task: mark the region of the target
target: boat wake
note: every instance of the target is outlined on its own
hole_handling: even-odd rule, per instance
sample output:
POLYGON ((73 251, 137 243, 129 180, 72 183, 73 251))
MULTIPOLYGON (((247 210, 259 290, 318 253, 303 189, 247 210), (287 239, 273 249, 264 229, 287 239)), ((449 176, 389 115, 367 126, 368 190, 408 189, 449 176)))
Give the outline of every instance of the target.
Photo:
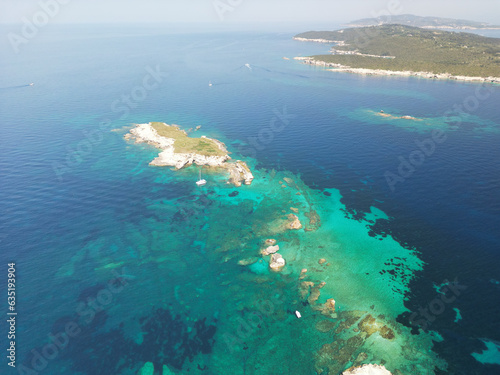
POLYGON ((30 83, 30 84, 21 85, 11 86, 4 87, 0 87, 0 90, 17 89, 22 88, 33 86, 34 86, 34 83, 30 83))

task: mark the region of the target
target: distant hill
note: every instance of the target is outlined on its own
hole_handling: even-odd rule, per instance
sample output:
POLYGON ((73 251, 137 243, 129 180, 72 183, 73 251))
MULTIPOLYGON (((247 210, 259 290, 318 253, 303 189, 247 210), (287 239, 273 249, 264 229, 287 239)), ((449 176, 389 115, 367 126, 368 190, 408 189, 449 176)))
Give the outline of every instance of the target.
POLYGON ((353 68, 374 69, 389 71, 405 71, 428 72, 439 74, 450 74, 456 76, 481 77, 500 77, 500 38, 490 38, 470 33, 460 32, 452 32, 399 25, 383 25, 381 26, 352 28, 335 31, 312 31, 296 35, 295 40, 318 41, 335 41, 336 45, 332 47, 331 54, 325 55, 311 56, 312 60, 353 68))
POLYGON ((409 26, 427 28, 441 28, 464 29, 500 29, 500 25, 492 25, 487 23, 465 20, 447 18, 433 17, 424 17, 407 14, 403 15, 391 15, 374 18, 368 18, 356 20, 351 22, 345 26, 352 27, 357 27, 376 26, 386 24, 399 24, 409 26))

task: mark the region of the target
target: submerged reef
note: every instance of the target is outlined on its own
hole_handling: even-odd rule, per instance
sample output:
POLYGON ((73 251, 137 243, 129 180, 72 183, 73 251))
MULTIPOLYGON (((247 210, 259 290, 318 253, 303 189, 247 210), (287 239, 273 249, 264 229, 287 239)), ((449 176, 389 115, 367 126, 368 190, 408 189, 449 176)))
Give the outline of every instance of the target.
MULTIPOLYGON (((71 371, 75 373, 93 375, 101 375, 129 373, 152 374, 170 374, 170 369, 180 370, 186 361, 191 361, 199 354, 210 354, 214 343, 214 337, 217 331, 217 319, 204 317, 195 319, 173 313, 170 309, 159 308, 152 311, 150 315, 138 319, 141 329, 142 340, 137 341, 128 336, 125 323, 120 323, 118 327, 107 330, 107 322, 109 317, 105 311, 99 311, 90 319, 86 315, 83 320, 79 315, 62 317, 52 326, 52 332, 63 332, 68 324, 77 325, 79 329, 78 334, 67 342, 61 353, 60 359, 70 364, 71 371), (145 365, 138 369, 140 363, 145 365)), ((36 353, 44 353, 45 347, 39 347, 25 362, 25 367, 44 359, 36 353)), ((57 340, 61 341, 63 336, 59 335, 57 340)))
POLYGON ((311 189, 290 172, 256 169, 253 184, 235 195, 233 186, 221 183, 198 190, 188 172, 160 174, 165 187, 180 183, 182 194, 165 197, 171 191, 156 183, 157 191, 138 200, 135 220, 122 223, 123 229, 117 236, 92 238, 70 261, 74 273, 64 273, 64 280, 79 282, 83 279, 82 269, 91 263, 99 284, 76 294, 77 302, 83 302, 100 292, 112 266, 120 265, 120 276, 130 284, 107 311, 96 314, 93 323, 84 329, 83 339, 71 343, 63 358, 71 366, 74 373, 123 375, 153 370, 155 375, 178 374, 237 374, 254 375, 278 373, 336 375, 367 364, 382 365, 394 375, 411 374, 433 375, 435 369, 445 369, 446 365, 432 350, 436 337, 426 332, 417 332, 396 319, 407 310, 404 304, 410 281, 423 266, 416 250, 402 246, 389 235, 380 236, 372 232, 378 221, 387 217, 374 208, 356 217, 347 212, 339 191, 332 189, 323 192, 311 189))
POLYGON ((141 355, 142 359, 153 363, 157 369, 166 364, 175 369, 181 369, 186 360, 192 360, 198 353, 207 354, 211 353, 214 340, 214 336, 217 330, 216 325, 216 319, 209 323, 206 318, 197 319, 192 326, 188 326, 184 318, 179 315, 174 315, 170 310, 161 308, 154 311, 152 315, 141 319, 143 335, 143 343, 137 348, 141 355))

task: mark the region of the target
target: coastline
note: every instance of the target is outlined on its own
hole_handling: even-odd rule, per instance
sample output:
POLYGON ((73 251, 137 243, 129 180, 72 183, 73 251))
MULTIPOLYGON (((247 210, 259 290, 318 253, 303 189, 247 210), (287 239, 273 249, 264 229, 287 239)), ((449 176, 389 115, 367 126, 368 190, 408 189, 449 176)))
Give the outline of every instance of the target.
POLYGON ((355 68, 341 64, 329 63, 309 57, 294 57, 294 60, 302 61, 305 64, 334 68, 328 70, 336 72, 343 72, 364 75, 389 76, 396 76, 415 77, 431 79, 449 80, 453 80, 467 82, 479 82, 500 84, 500 77, 481 77, 461 76, 457 76, 447 73, 418 72, 412 71, 396 71, 377 69, 355 68))
POLYGON ((323 39, 312 39, 297 37, 293 37, 293 40, 300 41, 310 42, 325 43, 343 43, 342 41, 338 41, 323 39))

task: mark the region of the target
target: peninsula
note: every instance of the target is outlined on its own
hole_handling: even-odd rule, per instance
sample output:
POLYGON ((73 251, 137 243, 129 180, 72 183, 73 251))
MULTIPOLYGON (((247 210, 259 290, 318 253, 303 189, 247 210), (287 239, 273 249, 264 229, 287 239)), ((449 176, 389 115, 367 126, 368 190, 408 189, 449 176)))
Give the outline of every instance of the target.
POLYGON ((147 143, 161 150, 160 154, 154 160, 150 162, 150 165, 157 166, 173 166, 177 170, 193 164, 201 166, 206 166, 229 173, 229 182, 239 187, 243 183, 249 185, 254 178, 249 168, 245 162, 238 160, 232 160, 229 155, 225 145, 220 141, 202 136, 198 138, 194 137, 189 137, 187 133, 176 125, 170 125, 160 122, 149 122, 151 123, 138 124, 123 137, 128 140, 133 140, 137 143, 147 143))
POLYGON ((490 38, 469 33, 440 31, 401 25, 383 25, 379 26, 351 28, 334 31, 312 31, 296 35, 294 39, 301 41, 319 41, 331 43, 335 43, 331 50, 331 54, 295 58, 305 63, 335 68, 331 70, 362 74, 419 76, 428 78, 491 82, 500 83, 500 38, 490 38))

